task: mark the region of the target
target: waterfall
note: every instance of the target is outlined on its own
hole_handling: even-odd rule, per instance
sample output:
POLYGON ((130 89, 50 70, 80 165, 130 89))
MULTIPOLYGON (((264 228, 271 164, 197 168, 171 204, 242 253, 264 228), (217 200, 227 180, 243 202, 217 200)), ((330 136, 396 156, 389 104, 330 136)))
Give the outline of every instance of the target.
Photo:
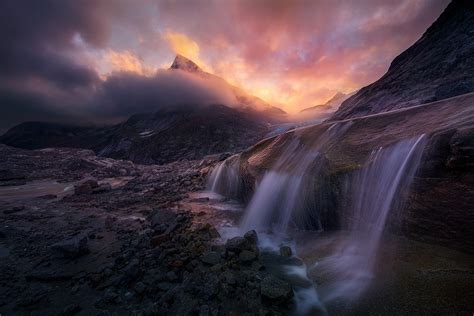
POLYGON ((372 277, 376 254, 382 237, 389 211, 393 209, 395 204, 400 205, 402 201, 399 192, 409 187, 413 179, 421 158, 426 141, 424 135, 416 138, 401 141, 391 147, 378 149, 372 152, 366 167, 353 173, 349 178, 349 182, 347 196, 349 200, 346 212, 349 216, 347 227, 349 234, 348 238, 340 244, 334 255, 330 256, 319 263, 316 268, 324 273, 334 276, 335 280, 331 281, 331 286, 326 290, 325 301, 329 301, 339 298, 354 299, 366 288, 372 277))
POLYGON ((234 155, 223 161, 216 166, 212 171, 208 179, 207 184, 207 190, 228 197, 235 197, 238 195, 239 185, 239 155, 234 155))
POLYGON ((346 132, 352 122, 332 124, 314 143, 304 144, 299 138, 295 138, 285 147, 284 151, 274 166, 264 174, 262 179, 257 183, 255 192, 246 210, 241 226, 242 231, 253 229, 262 231, 270 228, 284 235, 294 216, 302 216, 311 217, 318 227, 322 228, 319 219, 317 201, 312 193, 314 182, 319 172, 318 169, 324 157, 321 153, 322 148, 332 141, 336 140, 341 135, 346 132))

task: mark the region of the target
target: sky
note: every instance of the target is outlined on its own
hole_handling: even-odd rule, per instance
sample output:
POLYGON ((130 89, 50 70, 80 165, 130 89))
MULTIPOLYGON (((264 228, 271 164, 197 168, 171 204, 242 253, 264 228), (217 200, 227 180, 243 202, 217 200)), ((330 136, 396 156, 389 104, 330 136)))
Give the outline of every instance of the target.
POLYGON ((291 113, 325 102, 339 91, 348 93, 375 81, 387 71, 392 59, 415 42, 447 6, 449 0, 320 0, 180 0, 79 0, 2 0, 0 5, 0 131, 24 120, 71 120, 95 123, 113 122, 135 112, 143 111, 167 103, 184 103, 199 99, 205 102, 226 102, 228 96, 222 95, 216 89, 183 74, 171 74, 163 70, 170 66, 176 54, 184 55, 204 69, 291 113))

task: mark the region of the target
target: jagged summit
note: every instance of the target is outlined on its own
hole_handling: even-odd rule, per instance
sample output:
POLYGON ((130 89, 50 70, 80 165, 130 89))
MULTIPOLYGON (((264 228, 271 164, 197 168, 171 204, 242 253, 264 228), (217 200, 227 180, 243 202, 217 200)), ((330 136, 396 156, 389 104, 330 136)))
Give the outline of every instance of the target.
POLYGON ((202 71, 198 65, 191 60, 179 54, 177 54, 170 68, 171 69, 178 69, 190 72, 195 72, 202 71))

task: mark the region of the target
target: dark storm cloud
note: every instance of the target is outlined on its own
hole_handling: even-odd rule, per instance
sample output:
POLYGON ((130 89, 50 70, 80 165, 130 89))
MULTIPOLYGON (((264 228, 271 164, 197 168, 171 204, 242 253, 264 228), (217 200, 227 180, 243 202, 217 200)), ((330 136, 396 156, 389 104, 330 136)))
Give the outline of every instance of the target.
POLYGON ((233 102, 228 91, 219 91, 219 82, 206 82, 181 73, 163 71, 150 75, 170 59, 176 47, 191 50, 217 74, 269 101, 283 103, 289 111, 329 97, 338 90, 356 89, 376 79, 383 74, 392 59, 416 40, 435 19, 447 4, 448 0, 362 0, 358 1, 300 0, 231 0, 161 1, 143 0, 1 0, 0 5, 0 131, 26 120, 49 120, 82 123, 99 123, 115 121, 133 113, 152 110, 159 106, 173 104, 217 102, 233 102), (121 67, 109 69, 101 57, 108 52, 120 54, 126 52, 141 62, 140 67, 146 75, 103 72, 126 69, 121 67))
POLYGON ((153 111, 162 106, 187 105, 194 105, 196 106, 217 103, 231 105, 237 102, 231 91, 221 81, 210 79, 204 79, 194 75, 178 70, 161 70, 151 77, 146 77, 132 73, 120 73, 110 76, 104 83, 97 94, 97 107, 95 107, 96 113, 103 116, 112 115, 125 116, 136 113, 153 111))
POLYGON ((94 46, 103 46, 107 37, 107 27, 100 15, 105 7, 100 1, 71 1, 49 0, 41 1, 27 0, 23 1, 5 0, 0 2, 0 39, 0 72, 1 76, 19 80, 36 78, 47 81, 52 84, 56 84, 63 88, 87 85, 91 85, 98 80, 97 74, 87 66, 75 61, 67 54, 69 50, 74 50, 74 36, 80 37, 84 42, 94 46))
MULTIPOLYGON (((24 121, 33 120, 60 121, 71 123, 91 123, 114 122, 134 113, 154 110, 162 105, 203 103, 204 102, 233 102, 232 98, 225 92, 217 92, 215 88, 204 81, 190 76, 180 71, 160 71, 152 77, 123 73, 115 73, 103 81, 90 66, 73 58, 79 49, 77 42, 81 41, 91 47, 100 48, 105 45, 108 35, 108 23, 113 19, 114 9, 110 7, 112 2, 92 1, 66 1, 58 0, 34 1, 15 1, 7 0, 0 3, 0 36, 2 40, 0 44, 0 134, 7 128, 24 121)), ((123 16, 123 10, 117 10, 117 14, 123 16)))

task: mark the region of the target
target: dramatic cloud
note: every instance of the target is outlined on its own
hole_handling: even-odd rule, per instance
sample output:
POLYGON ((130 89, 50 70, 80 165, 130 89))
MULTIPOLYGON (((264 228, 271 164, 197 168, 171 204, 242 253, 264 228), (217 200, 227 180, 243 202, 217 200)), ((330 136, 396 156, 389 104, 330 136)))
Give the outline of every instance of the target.
POLYGON ((232 102, 227 92, 214 92, 215 88, 181 74, 173 75, 158 69, 168 68, 177 52, 192 59, 206 70, 214 73, 260 97, 291 112, 325 101, 338 91, 349 92, 375 80, 385 72, 393 58, 413 43, 447 6, 448 0, 363 0, 359 1, 299 0, 234 0, 158 1, 146 0, 128 1, 84 0, 80 1, 64 0, 2 0, 0 4, 0 131, 24 120, 71 120, 85 122, 109 122, 132 113, 168 104, 188 103, 197 100, 232 102), (173 84, 179 84, 181 90, 173 90, 173 84))

